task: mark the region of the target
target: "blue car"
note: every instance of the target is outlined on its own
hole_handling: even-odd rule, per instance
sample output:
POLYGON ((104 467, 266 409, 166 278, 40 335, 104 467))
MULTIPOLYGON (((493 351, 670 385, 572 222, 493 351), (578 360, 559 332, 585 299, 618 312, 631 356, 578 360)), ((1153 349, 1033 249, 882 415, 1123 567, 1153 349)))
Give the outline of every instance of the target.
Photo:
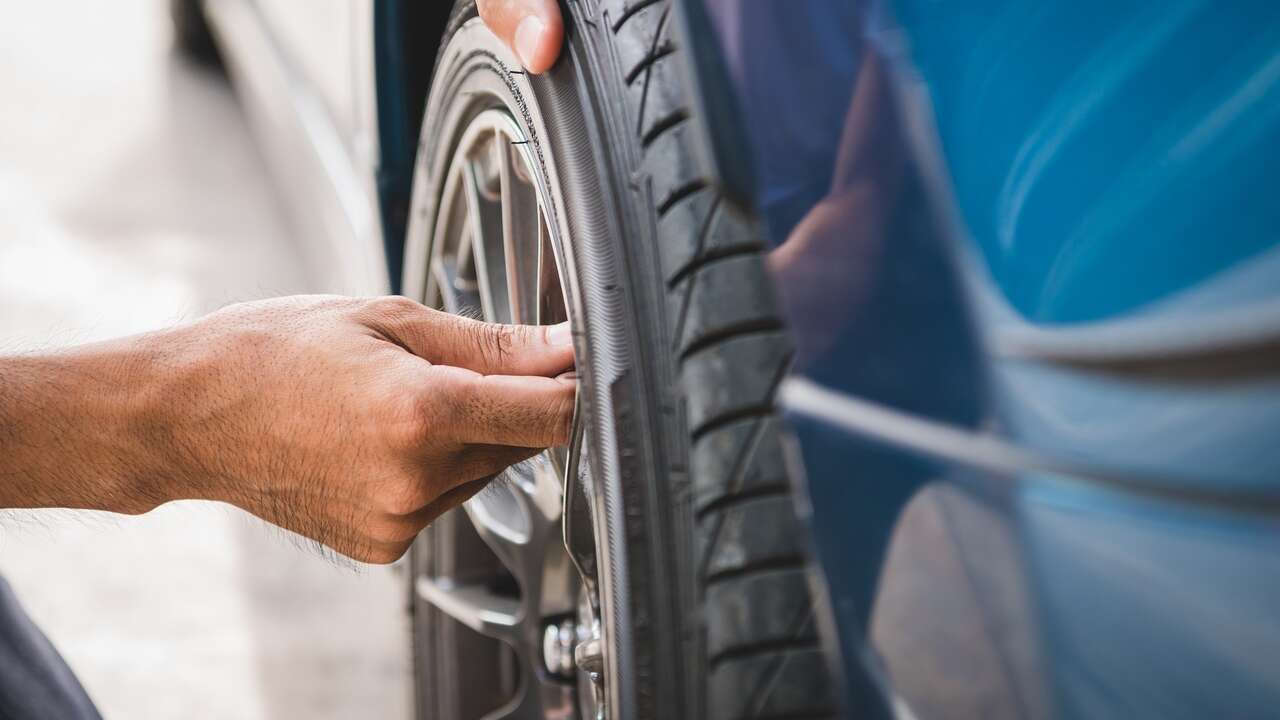
POLYGON ((303 225, 318 242, 336 290, 401 293, 434 307, 503 322, 573 324, 581 389, 573 442, 510 470, 421 534, 406 564, 419 718, 436 718, 1249 718, 1280 713, 1280 346, 1280 3, 1256 1, 1137 3, 778 0, 568 0, 565 53, 549 73, 533 77, 477 18, 472 2, 388 0, 176 0, 178 39, 192 52, 219 50, 246 98, 303 225))

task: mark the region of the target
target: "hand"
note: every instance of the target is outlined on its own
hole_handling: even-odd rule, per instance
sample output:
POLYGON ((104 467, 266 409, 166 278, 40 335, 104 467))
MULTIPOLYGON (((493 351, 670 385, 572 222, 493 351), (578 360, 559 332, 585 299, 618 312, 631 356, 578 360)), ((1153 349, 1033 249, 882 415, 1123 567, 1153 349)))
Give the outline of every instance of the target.
POLYGON ((424 526, 480 489, 495 473, 548 447, 567 443, 576 382, 553 377, 572 368, 573 358, 567 325, 555 329, 490 325, 434 311, 403 298, 368 300, 306 296, 230 307, 190 327, 169 395, 194 399, 173 426, 170 442, 192 461, 186 474, 196 497, 219 498, 361 561, 390 562, 401 556, 424 526))
POLYGON ((563 22, 556 0, 476 0, 477 9, 486 26, 517 54, 526 70, 535 74, 543 73, 552 66, 559 54, 563 40, 563 22))
POLYGON ((492 325, 436 312, 404 298, 358 299, 309 295, 231 306, 187 326, 51 355, 0 360, 0 479, 0 502, 6 507, 80 507, 139 513, 171 500, 189 498, 225 501, 360 561, 390 563, 402 555, 424 525, 477 492, 495 473, 548 447, 567 443, 577 382, 564 374, 574 363, 567 325, 542 327, 492 325))

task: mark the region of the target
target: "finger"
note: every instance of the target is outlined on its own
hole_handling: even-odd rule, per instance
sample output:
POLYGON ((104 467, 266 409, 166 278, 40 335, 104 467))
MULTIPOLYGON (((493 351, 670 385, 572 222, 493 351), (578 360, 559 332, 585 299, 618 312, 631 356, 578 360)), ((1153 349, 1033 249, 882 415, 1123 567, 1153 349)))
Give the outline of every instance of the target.
POLYGON ((448 491, 420 510, 412 516, 413 523, 420 529, 425 527, 445 513, 458 507, 486 487, 494 478, 493 474, 467 482, 448 491))
POLYGON ((468 374, 457 368, 434 366, 436 381, 425 391, 433 393, 430 401, 446 404, 436 412, 449 419, 449 427, 441 429, 456 441, 468 444, 504 445, 527 448, 543 448, 567 444, 569 438, 577 387, 576 379, 568 377, 551 378, 530 376, 482 375, 468 374))
POLYGON ((495 475, 542 452, 544 448, 486 444, 468 445, 462 452, 459 462, 462 469, 459 476, 469 482, 476 479, 495 475))
POLYGON ((485 375, 555 375, 574 365, 572 332, 567 322, 552 326, 506 325, 487 323, 441 312, 401 298, 385 300, 368 313, 366 321, 371 327, 416 355, 433 363, 469 369, 485 375))
POLYGON ((543 451, 543 448, 487 444, 468 444, 451 454, 443 464, 421 467, 423 481, 419 491, 410 500, 415 501, 408 514, 413 514, 432 502, 442 493, 469 482, 496 474, 543 451))
POLYGON ((563 39, 563 22, 556 0, 477 0, 477 9, 486 26, 516 53, 526 70, 535 74, 544 72, 552 66, 559 54, 563 39))

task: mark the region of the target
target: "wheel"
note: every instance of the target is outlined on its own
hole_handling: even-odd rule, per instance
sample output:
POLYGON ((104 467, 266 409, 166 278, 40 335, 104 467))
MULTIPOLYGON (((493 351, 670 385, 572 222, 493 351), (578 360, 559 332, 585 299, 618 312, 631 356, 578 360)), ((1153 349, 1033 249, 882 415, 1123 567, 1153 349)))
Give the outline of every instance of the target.
POLYGON ((170 14, 174 35, 174 46, 183 55, 209 67, 221 68, 221 60, 212 33, 205 16, 201 0, 169 0, 170 14))
POLYGON ((457 4, 442 44, 424 116, 406 245, 404 293, 431 305, 500 321, 551 323, 567 317, 573 326, 580 386, 573 442, 507 472, 464 506, 429 526, 411 550, 410 597, 419 718, 771 718, 837 715, 832 676, 821 651, 773 398, 791 356, 763 263, 764 246, 753 220, 722 199, 694 161, 697 152, 667 2, 574 2, 566 8, 566 51, 551 73, 531 79, 475 16, 472 1, 457 4))

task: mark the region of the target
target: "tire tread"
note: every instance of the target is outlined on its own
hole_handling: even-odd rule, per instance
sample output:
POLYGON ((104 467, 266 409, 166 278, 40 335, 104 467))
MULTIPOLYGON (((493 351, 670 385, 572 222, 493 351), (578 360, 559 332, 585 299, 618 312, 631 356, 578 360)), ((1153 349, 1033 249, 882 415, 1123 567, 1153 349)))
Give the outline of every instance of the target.
POLYGON ((723 201, 713 182, 696 168, 692 108, 683 95, 683 81, 675 63, 679 49, 671 39, 670 0, 603 1, 602 11, 613 14, 612 41, 628 90, 629 126, 634 128, 640 177, 647 179, 656 225, 660 259, 667 286, 671 336, 687 412, 698 571, 702 590, 699 627, 705 633, 703 662, 707 677, 706 716, 718 720, 776 717, 823 717, 836 715, 831 682, 814 627, 814 604, 806 578, 806 563, 783 460, 782 428, 775 416, 774 396, 792 357, 764 264, 765 246, 757 223, 723 201))

